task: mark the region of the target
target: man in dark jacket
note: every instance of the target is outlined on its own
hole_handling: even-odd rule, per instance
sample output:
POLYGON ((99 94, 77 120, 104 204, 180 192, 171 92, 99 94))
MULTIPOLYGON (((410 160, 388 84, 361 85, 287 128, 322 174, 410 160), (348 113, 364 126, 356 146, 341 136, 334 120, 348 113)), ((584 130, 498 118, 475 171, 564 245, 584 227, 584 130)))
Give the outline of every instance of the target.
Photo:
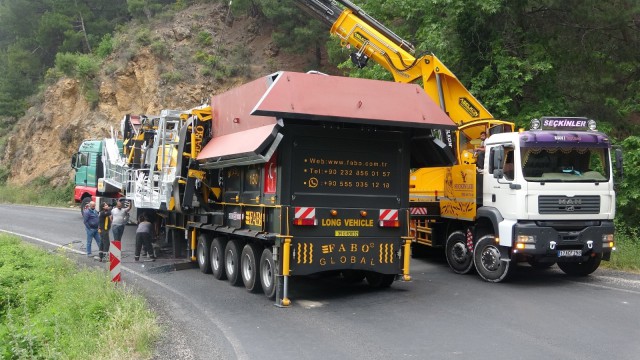
POLYGON ((112 220, 112 215, 111 210, 109 204, 104 203, 102 208, 99 213, 99 223, 98 232, 100 235, 100 244, 99 261, 102 262, 106 256, 107 261, 109 260, 108 253, 109 253, 110 241, 109 232, 111 228, 112 220))
POLYGON ((87 236, 86 247, 87 252, 87 256, 92 256, 91 247, 92 243, 92 239, 95 239, 97 245, 100 249, 101 243, 98 233, 99 215, 95 208, 95 201, 90 201, 88 208, 83 211, 83 219, 86 231, 87 236))

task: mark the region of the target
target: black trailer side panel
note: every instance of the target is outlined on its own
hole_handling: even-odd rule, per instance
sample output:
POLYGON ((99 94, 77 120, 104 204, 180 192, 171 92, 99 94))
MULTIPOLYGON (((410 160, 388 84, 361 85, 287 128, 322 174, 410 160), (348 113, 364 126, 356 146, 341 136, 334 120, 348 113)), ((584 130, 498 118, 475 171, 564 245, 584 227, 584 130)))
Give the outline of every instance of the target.
POLYGON ((407 226, 409 155, 407 149, 408 135, 400 130, 384 130, 380 128, 348 128, 290 125, 285 123, 285 137, 280 149, 284 186, 282 205, 288 208, 287 217, 283 217, 283 227, 289 230, 287 235, 291 236, 292 252, 290 262, 293 276, 338 269, 358 269, 390 274, 401 274, 403 236, 407 236, 407 226), (392 222, 382 221, 389 218, 392 222))

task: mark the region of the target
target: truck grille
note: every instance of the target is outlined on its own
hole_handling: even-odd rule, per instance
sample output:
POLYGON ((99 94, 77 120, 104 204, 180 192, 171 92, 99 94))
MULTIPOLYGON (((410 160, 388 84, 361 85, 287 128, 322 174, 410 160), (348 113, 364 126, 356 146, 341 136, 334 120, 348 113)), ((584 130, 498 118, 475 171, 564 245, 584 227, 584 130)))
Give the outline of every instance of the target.
POLYGON ((600 211, 600 196, 595 196, 577 196, 573 197, 561 196, 539 196, 538 201, 539 214, 598 214, 600 211))

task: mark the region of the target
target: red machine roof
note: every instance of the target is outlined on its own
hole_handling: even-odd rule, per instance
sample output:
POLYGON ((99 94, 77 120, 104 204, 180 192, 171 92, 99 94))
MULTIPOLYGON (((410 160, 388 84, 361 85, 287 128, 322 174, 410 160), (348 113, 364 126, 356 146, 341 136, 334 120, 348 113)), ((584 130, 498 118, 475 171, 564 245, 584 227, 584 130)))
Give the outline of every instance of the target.
POLYGON ((363 124, 426 128, 440 128, 455 129, 455 124, 426 94, 418 85, 316 74, 287 72, 280 72, 254 81, 212 97, 213 138, 202 150, 196 160, 204 161, 227 157, 240 157, 263 150, 272 137, 274 127, 278 122, 277 118, 317 121, 328 121, 363 124))
POLYGON ((413 127, 446 128, 452 129, 456 127, 450 118, 429 98, 421 87, 415 84, 407 84, 384 81, 289 72, 281 72, 251 114, 287 118, 391 125, 413 127))

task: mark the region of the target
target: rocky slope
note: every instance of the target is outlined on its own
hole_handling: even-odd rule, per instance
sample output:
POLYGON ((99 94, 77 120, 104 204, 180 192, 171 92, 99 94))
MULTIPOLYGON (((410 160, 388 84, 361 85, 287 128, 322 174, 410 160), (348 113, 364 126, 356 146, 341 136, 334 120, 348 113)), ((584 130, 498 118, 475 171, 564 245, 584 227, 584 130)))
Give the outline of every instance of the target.
POLYGON ((156 114, 162 109, 188 109, 201 104, 212 95, 277 70, 304 71, 308 69, 311 57, 306 55, 292 55, 279 50, 271 41, 271 28, 252 18, 236 18, 230 23, 226 6, 208 4, 194 6, 175 14, 168 22, 165 17, 146 24, 133 24, 117 35, 115 50, 104 62, 96 82, 100 99, 93 108, 85 99, 81 83, 76 79, 62 78, 45 90, 40 102, 29 109, 24 117, 20 119, 6 145, 0 164, 11 171, 9 183, 26 184, 36 178, 45 177, 55 186, 65 185, 74 176, 69 161, 82 139, 107 137, 111 128, 119 128, 120 119, 127 113, 156 114), (197 61, 197 57, 217 60, 217 66, 197 61))

